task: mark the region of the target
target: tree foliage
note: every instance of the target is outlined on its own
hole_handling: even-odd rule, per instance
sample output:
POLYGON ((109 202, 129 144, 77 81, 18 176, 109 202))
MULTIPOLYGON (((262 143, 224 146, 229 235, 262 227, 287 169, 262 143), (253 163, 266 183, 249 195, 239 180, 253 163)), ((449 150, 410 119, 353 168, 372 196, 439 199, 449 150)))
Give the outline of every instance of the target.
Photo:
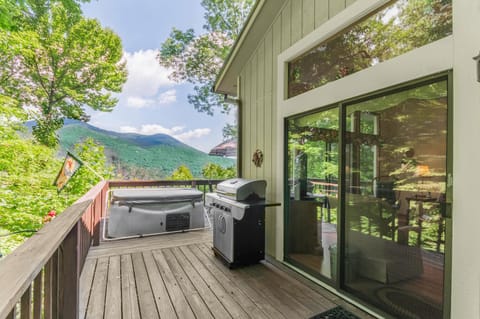
POLYGON ((28 109, 31 117, 38 122, 32 131, 37 140, 46 145, 53 146, 58 143, 54 132, 63 125, 63 118, 69 118, 87 121, 88 117, 85 111, 85 106, 102 111, 111 111, 118 101, 111 93, 119 92, 126 79, 125 63, 122 62, 122 48, 120 38, 111 30, 102 27, 97 20, 83 18, 77 1, 70 0, 56 1, 27 1, 17 24, 18 31, 4 33, 5 41, 9 47, 15 42, 17 51, 3 50, 10 53, 4 64, 0 58, 0 80, 9 79, 0 83, 2 93, 18 100, 21 106, 28 109), (14 66, 13 70, 7 67, 14 66))
POLYGON ((172 173, 171 178, 173 180, 193 180, 193 176, 189 168, 185 165, 181 165, 172 173))
POLYGON ((73 152, 84 164, 65 187, 64 191, 73 195, 81 196, 88 190, 97 184, 101 180, 100 176, 104 179, 110 179, 113 174, 113 167, 108 165, 104 147, 91 138, 87 138, 82 142, 75 145, 73 152))
POLYGON ((202 174, 204 178, 209 179, 225 179, 232 178, 236 176, 236 168, 233 166, 227 168, 223 168, 223 167, 217 164, 212 163, 208 163, 202 170, 202 174))
MULTIPOLYGON (((0 140, 0 235, 5 233, 29 230, 39 230, 43 224, 42 219, 49 211, 53 210, 60 213, 91 188, 99 179, 95 174, 83 166, 59 195, 53 183, 62 164, 62 160, 58 158, 55 150, 15 134, 0 140)), ((105 164, 105 156, 102 148, 89 139, 75 147, 77 155, 99 173, 108 178, 110 170, 105 164)), ((24 239, 33 233, 21 233, 9 236, 0 237, 0 251, 4 254, 9 252, 22 243, 24 239)))
POLYGON ((254 0, 234 0, 230 1, 210 0, 203 0, 201 4, 205 11, 205 24, 202 28, 207 32, 198 36, 193 29, 183 31, 173 28, 168 39, 162 43, 158 58, 161 65, 173 70, 169 78, 178 82, 186 81, 194 84, 194 93, 188 96, 189 101, 197 111, 213 115, 216 108, 225 113, 230 111, 231 106, 223 101, 223 97, 212 92, 214 82, 233 43, 238 36, 251 8, 254 0))

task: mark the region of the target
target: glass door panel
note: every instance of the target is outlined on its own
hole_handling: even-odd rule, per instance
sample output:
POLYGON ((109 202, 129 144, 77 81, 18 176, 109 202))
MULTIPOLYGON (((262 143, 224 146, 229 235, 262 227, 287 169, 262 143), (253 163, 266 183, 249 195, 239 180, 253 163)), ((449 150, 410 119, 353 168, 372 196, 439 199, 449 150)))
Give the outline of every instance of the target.
POLYGON ((287 120, 287 140, 288 146, 287 167, 288 185, 286 200, 287 212, 285 246, 285 256, 287 261, 314 275, 320 275, 334 280, 336 267, 338 188, 338 165, 339 107, 287 120))
POLYGON ((443 293, 445 234, 445 203, 447 160, 447 80, 389 94, 346 106, 345 131, 345 226, 344 287, 358 297, 395 316, 403 318, 443 318, 443 293))

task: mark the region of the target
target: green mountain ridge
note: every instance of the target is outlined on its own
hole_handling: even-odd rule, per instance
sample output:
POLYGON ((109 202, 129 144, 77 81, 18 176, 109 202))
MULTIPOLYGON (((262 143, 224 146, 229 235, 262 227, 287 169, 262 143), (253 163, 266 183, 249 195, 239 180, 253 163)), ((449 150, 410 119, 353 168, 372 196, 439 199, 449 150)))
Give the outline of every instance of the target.
POLYGON ((169 177, 175 169, 182 165, 187 166, 195 177, 202 178, 202 168, 209 163, 215 163, 225 168, 236 165, 234 159, 211 156, 187 145, 166 134, 148 135, 143 135, 128 133, 120 133, 103 130, 82 122, 74 121, 69 121, 58 132, 61 148, 64 152, 73 149, 74 144, 82 141, 89 137, 93 138, 96 142, 104 146, 108 162, 113 165, 116 174, 119 178, 130 179, 157 179, 169 177))

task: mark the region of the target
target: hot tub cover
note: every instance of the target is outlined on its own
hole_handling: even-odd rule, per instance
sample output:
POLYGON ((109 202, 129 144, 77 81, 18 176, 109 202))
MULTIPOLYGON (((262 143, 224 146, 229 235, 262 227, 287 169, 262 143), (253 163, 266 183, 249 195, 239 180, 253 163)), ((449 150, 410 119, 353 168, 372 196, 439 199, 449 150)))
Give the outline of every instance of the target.
POLYGON ((126 238, 130 236, 140 236, 164 233, 171 231, 184 231, 190 229, 201 229, 205 227, 205 218, 203 202, 203 193, 195 189, 161 188, 143 188, 141 189, 125 189, 113 190, 111 194, 111 205, 109 208, 108 231, 108 237, 113 239, 126 238))
POLYGON ((201 191, 194 189, 177 189, 179 188, 171 189, 150 189, 144 188, 142 189, 124 189, 114 190, 112 193, 112 202, 165 202, 188 201, 201 201, 203 194, 201 191))

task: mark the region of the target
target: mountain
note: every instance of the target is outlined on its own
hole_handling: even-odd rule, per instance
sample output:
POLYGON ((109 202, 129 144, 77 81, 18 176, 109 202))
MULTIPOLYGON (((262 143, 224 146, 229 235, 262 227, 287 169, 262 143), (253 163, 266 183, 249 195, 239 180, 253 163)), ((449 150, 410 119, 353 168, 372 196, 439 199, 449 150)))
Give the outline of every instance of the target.
MULTIPOLYGON (((61 147, 63 151, 72 150, 74 145, 88 137, 92 138, 98 143, 104 146, 108 161, 114 166, 117 174, 124 178, 151 179, 165 178, 171 175, 174 170, 182 164, 187 166, 195 177, 202 177, 201 170, 208 163, 214 163, 226 167, 235 166, 235 160, 209 155, 183 143, 166 134, 146 135, 114 132, 101 129, 80 121, 66 120, 64 126, 58 132, 61 147)), ((28 126, 32 126, 31 122, 28 126)))

